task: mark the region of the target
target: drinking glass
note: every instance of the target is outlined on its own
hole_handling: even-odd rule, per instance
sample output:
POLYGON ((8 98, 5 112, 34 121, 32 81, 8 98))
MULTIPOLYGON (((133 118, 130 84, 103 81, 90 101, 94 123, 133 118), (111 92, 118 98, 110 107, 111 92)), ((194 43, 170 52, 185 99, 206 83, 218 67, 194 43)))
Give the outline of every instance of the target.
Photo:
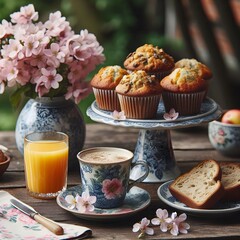
POLYGON ((61 132, 35 132, 29 134, 25 136, 24 141, 24 160, 25 168, 26 186, 28 191, 31 196, 38 198, 47 199, 54 198, 62 191, 66 189, 67 183, 68 161, 68 154, 69 150, 68 137, 67 135, 61 132))

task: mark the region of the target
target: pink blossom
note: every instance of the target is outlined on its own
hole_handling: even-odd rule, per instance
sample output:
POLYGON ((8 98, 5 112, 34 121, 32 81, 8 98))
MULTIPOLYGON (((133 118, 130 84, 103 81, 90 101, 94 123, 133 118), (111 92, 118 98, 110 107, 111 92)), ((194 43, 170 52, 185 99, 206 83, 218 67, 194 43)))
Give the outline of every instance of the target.
POLYGON ((222 136, 226 135, 225 134, 224 130, 221 128, 218 129, 218 134, 222 136))
POLYGON ((37 92, 39 97, 41 97, 48 93, 49 91, 50 90, 46 88, 45 83, 45 82, 38 79, 36 82, 37 83, 35 89, 36 93, 37 92))
POLYGON ((76 208, 77 202, 76 198, 72 195, 68 195, 65 197, 65 201, 69 204, 68 208, 72 210, 75 208, 76 208))
POLYGON ((20 12, 17 12, 10 15, 12 23, 26 24, 27 23, 31 21, 37 21, 38 19, 38 12, 35 12, 35 10, 33 4, 30 4, 26 6, 20 8, 20 12))
POLYGON ((25 64, 25 62, 23 61, 19 61, 17 66, 18 70, 18 74, 16 80, 20 85, 24 85, 28 83, 31 79, 31 70, 29 66, 30 65, 25 64))
POLYGON ((162 232, 167 232, 168 228, 168 224, 167 224, 166 220, 168 217, 168 211, 165 209, 161 210, 163 209, 157 209, 156 214, 157 218, 153 218, 151 221, 152 224, 155 225, 160 225, 160 228, 162 232))
POLYGON ((122 185, 122 182, 118 179, 115 178, 111 180, 109 179, 105 179, 102 183, 103 187, 102 188, 102 192, 103 192, 106 199, 113 199, 123 194, 124 188, 122 185))
POLYGON ((189 224, 184 222, 187 218, 187 216, 184 212, 183 214, 179 215, 179 217, 175 219, 175 222, 178 226, 179 232, 185 234, 186 234, 189 232, 186 230, 190 229, 190 225, 189 224))
POLYGON ((9 35, 13 34, 13 29, 12 24, 8 22, 4 19, 3 19, 1 24, 0 25, 0 39, 1 39, 7 35, 9 35))
POLYGON ((16 73, 16 69, 14 65, 14 62, 9 59, 0 59, 0 73, 2 78, 5 78, 5 81, 10 87, 15 85, 16 82, 15 81, 16 74, 14 73, 16 73), (14 81, 14 82, 12 85, 11 82, 14 81))
POLYGON ((78 210, 78 211, 83 213, 86 212, 90 212, 94 211, 94 207, 93 205, 96 201, 96 196, 90 196, 88 191, 82 193, 82 196, 77 195, 76 198, 76 207, 78 210))
POLYGON ((19 43, 19 41, 12 39, 9 40, 9 44, 7 48, 7 49, 9 53, 8 56, 12 59, 17 58, 19 53, 23 48, 22 44, 19 43))
POLYGON ((38 40, 37 42, 34 36, 35 35, 29 35, 31 36, 26 37, 24 44, 25 50, 25 56, 27 57, 31 57, 33 53, 35 55, 39 54, 39 44, 40 44, 38 40))
POLYGON ((189 224, 184 222, 185 221, 187 217, 185 213, 181 214, 178 218, 176 212, 173 212, 171 215, 171 217, 166 219, 166 221, 168 224, 168 228, 170 229, 170 233, 175 236, 176 236, 180 233, 188 233, 188 231, 186 230, 190 229, 190 225, 189 224))
POLYGON ((104 60, 104 56, 101 54, 103 50, 103 49, 96 40, 96 37, 85 29, 80 31, 80 35, 75 35, 71 38, 70 38, 68 42, 69 48, 70 53, 77 59, 80 61, 85 61, 91 56, 95 56, 99 59, 98 60, 102 61, 104 60))
POLYGON ((70 82, 71 83, 73 84, 78 81, 84 79, 82 65, 78 62, 80 61, 73 61, 73 62, 69 64, 70 68, 69 75, 68 73, 68 78, 70 82))
POLYGON ((30 60, 29 59, 29 63, 31 66, 38 67, 40 69, 45 67, 46 65, 47 59, 46 55, 42 54, 41 52, 40 54, 32 56, 30 60))
POLYGON ((66 23, 66 18, 61 16, 61 12, 59 11, 58 11, 54 13, 50 13, 48 21, 46 21, 45 26, 47 30, 47 35, 50 36, 56 36, 60 35, 62 31, 63 31, 69 27, 69 23, 67 21, 66 23))
POLYGON ((5 82, 4 81, 0 79, 0 94, 2 94, 5 90, 5 82))
POLYGON ((164 113, 163 118, 166 120, 174 120, 178 118, 179 114, 179 113, 174 110, 176 109, 171 108, 173 109, 170 109, 169 113, 164 113))
POLYGON ((59 87, 59 82, 61 82, 63 78, 62 77, 61 75, 57 73, 56 69, 50 69, 42 68, 41 70, 42 76, 40 77, 40 81, 44 82, 47 89, 53 88, 56 89, 59 87))
POLYGON ((72 96, 75 100, 75 103, 77 103, 79 102, 87 96, 88 96, 91 91, 92 93, 92 90, 89 83, 87 82, 78 82, 80 83, 75 83, 75 84, 69 87, 68 87, 66 95, 65 93, 65 98, 68 99, 72 98, 72 96))
POLYGON ((14 86, 16 84, 16 80, 18 75, 18 69, 12 64, 11 63, 8 67, 8 71, 9 71, 7 75, 8 85, 10 87, 14 86))
POLYGON ((119 111, 114 110, 112 114, 114 120, 125 120, 126 118, 125 113, 124 115, 124 111, 117 112, 119 111))
POLYGON ((53 43, 50 45, 50 49, 44 49, 44 53, 48 58, 48 63, 50 66, 59 67, 61 61, 62 64, 64 62, 64 58, 65 56, 64 52, 61 51, 60 48, 59 44, 55 43, 53 43))
POLYGON ((150 219, 149 221, 146 217, 142 219, 140 223, 135 223, 133 226, 132 232, 133 230, 133 232, 137 232, 139 231, 141 232, 139 236, 137 237, 140 238, 144 237, 145 233, 148 235, 154 235, 154 230, 152 228, 148 227, 150 223, 150 219))

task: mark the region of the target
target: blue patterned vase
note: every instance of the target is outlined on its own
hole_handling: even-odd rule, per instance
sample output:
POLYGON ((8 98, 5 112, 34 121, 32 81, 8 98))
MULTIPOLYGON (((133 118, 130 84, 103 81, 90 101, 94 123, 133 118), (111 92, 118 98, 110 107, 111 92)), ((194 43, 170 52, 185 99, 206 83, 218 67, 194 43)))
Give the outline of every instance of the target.
POLYGON ((78 169, 79 166, 76 154, 82 149, 85 139, 85 123, 82 115, 76 104, 71 100, 67 100, 63 97, 56 97, 52 98, 46 97, 41 97, 43 98, 30 99, 23 108, 18 118, 16 125, 15 133, 16 143, 19 150, 23 155, 24 145, 24 136, 29 133, 33 132, 52 131, 60 131, 66 133, 69 137, 69 170, 78 169))

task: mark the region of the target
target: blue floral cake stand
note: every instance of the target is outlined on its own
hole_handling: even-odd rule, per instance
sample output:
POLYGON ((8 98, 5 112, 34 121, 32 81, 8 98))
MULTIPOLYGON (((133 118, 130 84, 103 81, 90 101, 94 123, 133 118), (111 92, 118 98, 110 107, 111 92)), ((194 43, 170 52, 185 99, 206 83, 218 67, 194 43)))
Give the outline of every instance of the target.
MULTIPOLYGON (((98 108, 96 101, 95 100, 87 110, 87 114, 92 120, 110 125, 141 129, 140 130, 134 154, 134 162, 142 160, 147 162, 150 169, 149 175, 143 182, 165 182, 176 178, 180 173, 179 169, 176 163, 172 147, 170 131, 172 129, 192 127, 207 123, 216 119, 221 115, 222 111, 218 104, 210 98, 206 98, 202 103, 200 113, 196 115, 188 116, 181 116, 175 120, 165 120, 163 117, 165 110, 162 102, 160 101, 158 108, 156 119, 149 119, 145 120, 141 119, 137 119, 115 120, 112 115, 112 112, 108 111, 104 111, 98 108)), ((138 171, 138 174, 141 174, 141 169, 135 170, 133 171, 138 171)))

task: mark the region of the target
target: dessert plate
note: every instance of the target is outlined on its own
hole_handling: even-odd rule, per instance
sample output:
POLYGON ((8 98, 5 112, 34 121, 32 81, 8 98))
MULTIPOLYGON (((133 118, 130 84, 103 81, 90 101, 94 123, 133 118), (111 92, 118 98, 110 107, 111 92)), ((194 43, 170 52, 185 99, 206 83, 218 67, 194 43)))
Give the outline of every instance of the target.
POLYGON ((174 197, 172 195, 169 190, 169 186, 173 180, 166 182, 159 187, 157 193, 160 199, 169 206, 189 214, 191 215, 200 216, 207 216, 205 215, 216 217, 214 216, 224 215, 226 216, 227 214, 234 213, 238 211, 240 211, 240 201, 236 201, 234 202, 232 201, 220 202, 217 204, 211 209, 196 209, 188 207, 183 203, 179 201, 174 197))
POLYGON ((208 122, 219 117, 221 113, 220 108, 215 101, 208 97, 202 102, 200 113, 195 115, 185 116, 180 116, 174 120, 165 120, 162 115, 166 112, 162 101, 160 101, 157 112, 157 115, 155 119, 135 119, 115 120, 112 115, 113 111, 107 111, 99 109, 99 108, 95 100, 87 110, 87 115, 93 120, 97 122, 101 122, 112 125, 128 127, 143 128, 175 128, 182 127, 186 125, 198 125, 202 123, 208 122))
POLYGON ((65 197, 68 195, 72 195, 75 197, 77 194, 81 195, 82 191, 81 186, 80 185, 69 188, 58 195, 56 200, 58 205, 62 208, 75 215, 80 218, 86 219, 89 220, 101 220, 116 219, 126 217, 134 214, 144 209, 150 204, 151 200, 149 193, 143 189, 135 186, 131 188, 129 192, 127 193, 126 197, 122 206, 118 208, 106 209, 95 208, 93 212, 89 212, 81 213, 76 209, 69 209, 69 204, 65 201, 65 197))

